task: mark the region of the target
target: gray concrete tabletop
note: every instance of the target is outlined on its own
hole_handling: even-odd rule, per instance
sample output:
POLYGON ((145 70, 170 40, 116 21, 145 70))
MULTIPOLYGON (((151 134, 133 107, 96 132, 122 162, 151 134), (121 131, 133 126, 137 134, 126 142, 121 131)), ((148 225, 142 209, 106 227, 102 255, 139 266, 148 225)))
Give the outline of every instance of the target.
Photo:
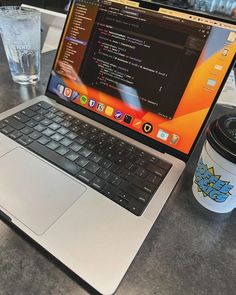
MULTIPOLYGON (((225 295, 236 294, 236 212, 222 215, 211 213, 196 203, 191 191, 192 178, 204 139, 203 135, 190 159, 182 176, 146 239, 115 294, 120 295, 225 295)), ((0 295, 24 295, 28 294, 39 295, 73 295, 98 294, 98 293, 33 242, 13 226, 0 219, 0 295)), ((44 93, 55 52, 43 53, 42 62, 41 82, 34 86, 20 86, 14 83, 11 78, 2 46, 0 46, 0 113, 38 95, 44 93)), ((235 109, 216 106, 211 119, 218 117, 225 113, 236 113, 235 109)))

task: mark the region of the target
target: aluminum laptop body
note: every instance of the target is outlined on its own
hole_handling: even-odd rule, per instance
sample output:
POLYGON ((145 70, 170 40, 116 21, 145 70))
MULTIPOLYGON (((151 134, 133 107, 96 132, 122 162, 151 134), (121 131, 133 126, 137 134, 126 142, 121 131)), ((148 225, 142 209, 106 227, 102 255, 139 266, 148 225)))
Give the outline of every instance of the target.
MULTIPOLYGON (((45 96, 38 97, 0 115, 0 202, 1 214, 94 288, 104 295, 114 293, 168 198, 180 177, 211 112, 235 59, 236 45, 236 26, 230 22, 155 4, 125 0, 95 1, 74 0, 71 5, 49 81, 45 96), (67 118, 83 121, 84 126, 92 126, 101 133, 109 134, 122 144, 130 147, 139 151, 140 158, 145 154, 150 161, 156 157, 170 166, 167 174, 140 214, 135 214, 79 178, 60 168, 60 164, 49 160, 50 152, 43 157, 31 150, 19 135, 17 140, 13 139, 13 124, 9 118, 14 117, 14 122, 41 106, 49 110, 47 103, 51 104, 50 110, 57 114, 66 113, 67 118)), ((156 176, 155 163, 149 163, 148 169, 154 169, 152 175, 156 176)), ((126 185, 132 185, 132 178, 126 185)), ((144 201, 141 196, 138 202, 144 201)), ((142 174, 145 181, 147 176, 142 174)))

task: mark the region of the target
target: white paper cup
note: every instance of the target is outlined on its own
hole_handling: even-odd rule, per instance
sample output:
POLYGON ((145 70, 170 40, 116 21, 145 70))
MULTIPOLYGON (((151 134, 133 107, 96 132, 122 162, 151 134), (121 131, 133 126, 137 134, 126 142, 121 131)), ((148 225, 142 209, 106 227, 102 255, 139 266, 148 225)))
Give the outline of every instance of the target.
POLYGON ((194 195, 198 202, 206 208, 214 212, 221 213, 227 213, 236 208, 236 147, 236 115, 232 116, 227 115, 220 118, 219 120, 212 123, 207 132, 207 139, 203 147, 201 155, 194 175, 192 189, 194 195))

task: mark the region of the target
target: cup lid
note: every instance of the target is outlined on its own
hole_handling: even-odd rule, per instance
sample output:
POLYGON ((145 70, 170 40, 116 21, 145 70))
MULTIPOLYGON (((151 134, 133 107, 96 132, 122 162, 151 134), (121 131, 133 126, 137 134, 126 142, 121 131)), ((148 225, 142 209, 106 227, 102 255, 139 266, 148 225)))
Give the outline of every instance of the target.
POLYGON ((230 115, 225 115, 216 120, 212 122, 207 130, 207 134, 206 136, 208 141, 215 150, 225 158, 231 162, 236 164, 236 114, 228 114, 230 115))

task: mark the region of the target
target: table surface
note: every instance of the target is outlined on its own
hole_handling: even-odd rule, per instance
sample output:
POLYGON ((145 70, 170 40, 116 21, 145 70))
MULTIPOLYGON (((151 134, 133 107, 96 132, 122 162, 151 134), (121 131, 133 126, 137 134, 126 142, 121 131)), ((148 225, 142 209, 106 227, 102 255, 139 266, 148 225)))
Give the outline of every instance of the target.
MULTIPOLYGON (((236 236, 235 232, 236 224, 236 212, 224 215, 220 215, 212 213, 198 205, 191 192, 192 177, 201 149, 204 140, 203 136, 189 161, 185 170, 169 199, 150 232, 116 292, 117 295, 166 295, 173 294, 188 295, 235 294, 236 286, 236 236)), ((0 295, 51 294, 55 295, 60 294, 99 294, 80 279, 16 229, 0 220, 0 295)), ((55 52, 50 52, 42 56, 42 63, 41 82, 34 86, 22 86, 12 83, 3 49, 0 44, 0 113, 32 98, 44 93, 55 52)), ((216 118, 225 113, 236 112, 234 109, 217 106, 212 117, 216 118)))

